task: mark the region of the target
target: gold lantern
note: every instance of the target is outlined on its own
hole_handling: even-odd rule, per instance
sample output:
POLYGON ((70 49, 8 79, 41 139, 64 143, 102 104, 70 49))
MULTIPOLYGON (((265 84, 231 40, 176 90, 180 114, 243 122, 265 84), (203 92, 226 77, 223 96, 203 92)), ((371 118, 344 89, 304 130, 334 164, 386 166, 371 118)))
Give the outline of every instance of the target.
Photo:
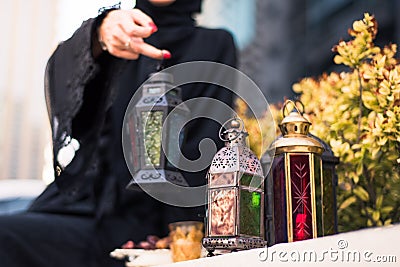
POLYGON ((244 122, 238 118, 233 118, 226 123, 230 128, 221 133, 224 127, 221 127, 220 136, 224 136, 225 147, 218 151, 214 157, 207 175, 207 185, 208 209, 206 215, 206 233, 203 239, 203 245, 209 252, 211 256, 215 249, 236 250, 242 250, 266 246, 264 235, 264 180, 262 168, 259 160, 247 146, 246 141, 247 133, 244 129, 244 122))
MULTIPOLYGON (((271 151, 275 150, 272 166, 267 179, 267 191, 268 198, 266 210, 267 216, 267 236, 269 245, 285 242, 290 242, 314 238, 328 234, 324 230, 324 226, 329 224, 326 220, 334 218, 334 216, 328 216, 324 210, 335 213, 336 209, 331 207, 333 203, 327 203, 328 198, 324 197, 324 194, 331 194, 334 189, 332 186, 328 188, 324 184, 332 184, 330 179, 330 183, 324 182, 323 172, 322 155, 324 151, 324 146, 318 139, 310 135, 309 131, 311 123, 307 119, 303 117, 299 109, 293 101, 287 100, 283 108, 283 113, 284 117, 281 123, 280 128, 282 136, 276 139, 271 146, 271 151), (288 112, 289 106, 292 106, 292 110, 288 112)), ((333 220, 332 224, 336 224, 333 220)))

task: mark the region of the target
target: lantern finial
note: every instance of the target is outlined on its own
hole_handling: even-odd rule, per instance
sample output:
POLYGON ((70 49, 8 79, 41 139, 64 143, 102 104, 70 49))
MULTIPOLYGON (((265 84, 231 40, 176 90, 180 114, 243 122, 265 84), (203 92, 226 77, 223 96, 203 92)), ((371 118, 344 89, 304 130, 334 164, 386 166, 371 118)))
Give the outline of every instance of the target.
POLYGON ((246 138, 248 134, 245 129, 243 120, 242 120, 238 117, 235 116, 234 118, 230 119, 222 125, 220 129, 219 134, 221 140, 224 141, 226 146, 246 146, 246 138), (224 132, 223 129, 227 129, 224 132), (229 128, 226 126, 229 125, 229 128))

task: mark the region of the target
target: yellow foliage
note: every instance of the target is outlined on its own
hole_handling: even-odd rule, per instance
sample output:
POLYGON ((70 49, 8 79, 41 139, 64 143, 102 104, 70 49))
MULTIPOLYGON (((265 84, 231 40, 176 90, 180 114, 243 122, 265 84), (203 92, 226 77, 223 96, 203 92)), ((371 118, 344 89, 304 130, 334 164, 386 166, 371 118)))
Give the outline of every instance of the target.
MULTIPOLYGON (((339 230, 344 231, 358 229, 363 227, 384 225, 400 221, 400 74, 400 65, 395 57, 397 45, 391 44, 382 48, 375 46, 374 41, 378 28, 375 17, 364 13, 364 19, 353 22, 353 27, 348 31, 352 39, 348 41, 341 41, 332 50, 338 54, 334 57, 335 64, 343 64, 350 67, 349 71, 337 73, 324 74, 317 78, 308 77, 293 85, 293 90, 300 95, 299 100, 304 104, 306 117, 312 122, 311 133, 319 137, 330 145, 335 155, 341 159, 337 170, 339 181, 338 200, 339 230)), ((249 133, 257 135, 257 130, 252 129, 257 124, 254 120, 247 117, 247 108, 239 102, 238 107, 239 112, 245 119, 249 133)), ((280 106, 270 106, 275 121, 280 122, 280 106)))
POLYGON ((249 145, 252 151, 260 158, 265 152, 269 145, 273 142, 278 131, 275 125, 275 119, 278 114, 278 108, 271 105, 269 111, 268 110, 261 117, 257 118, 252 114, 249 114, 249 109, 247 105, 243 100, 239 98, 236 102, 236 112, 239 117, 243 120, 247 131, 249 135, 249 145))
POLYGON ((300 100, 305 106, 306 111, 312 123, 312 132, 330 144, 335 155, 340 157, 341 162, 338 168, 339 184, 351 185, 338 191, 339 211, 339 225, 341 230, 348 230, 371 226, 383 225, 389 222, 400 222, 400 198, 398 193, 400 189, 399 179, 400 165, 397 161, 400 157, 400 66, 395 58, 397 46, 393 44, 387 46, 382 49, 376 46, 373 42, 377 32, 377 22, 373 16, 365 14, 363 19, 353 23, 353 27, 348 33, 354 38, 348 42, 342 41, 333 49, 337 54, 334 59, 335 63, 350 66, 350 71, 346 72, 325 74, 318 78, 305 78, 298 83, 293 85, 293 90, 300 94, 300 100), (381 209, 381 206, 392 207, 392 209, 381 209), (319 97, 314 97, 317 91, 319 97))

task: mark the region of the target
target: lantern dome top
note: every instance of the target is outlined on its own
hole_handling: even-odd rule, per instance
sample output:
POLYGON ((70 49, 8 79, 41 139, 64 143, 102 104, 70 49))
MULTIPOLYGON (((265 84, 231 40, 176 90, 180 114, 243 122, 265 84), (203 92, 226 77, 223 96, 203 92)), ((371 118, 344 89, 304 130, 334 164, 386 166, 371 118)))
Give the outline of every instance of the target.
POLYGON ((316 139, 309 136, 309 131, 311 124, 302 114, 299 110, 299 108, 295 103, 302 103, 298 101, 294 102, 290 100, 287 100, 284 105, 283 110, 283 120, 279 126, 282 133, 282 136, 277 139, 272 143, 271 147, 276 149, 275 153, 278 154, 285 152, 311 152, 315 153, 322 154, 324 150, 324 146, 316 139), (293 109, 286 116, 287 109, 289 104, 293 104, 293 109))
POLYGON ((280 125, 280 128, 284 136, 289 135, 297 134, 306 135, 309 133, 309 129, 311 124, 306 118, 305 119, 295 107, 289 114, 288 116, 284 117, 280 125))
POLYGON ((256 175, 263 177, 263 172, 260 161, 254 153, 247 147, 240 147, 236 146, 234 147, 225 147, 218 151, 214 157, 211 164, 209 171, 210 174, 224 173, 231 172, 238 172, 256 175))
POLYGON ((239 117, 235 117, 225 122, 222 126, 219 133, 221 138, 225 143, 226 146, 217 152, 212 161, 209 172, 212 173, 239 172, 263 176, 260 160, 257 157, 246 144, 246 138, 248 134, 244 128, 244 123, 239 117), (226 125, 227 129, 222 132, 226 125))
MULTIPOLYGON (((283 136, 292 135, 306 135, 309 133, 309 129, 311 124, 302 114, 303 110, 301 112, 299 107, 295 104, 299 103, 302 105, 299 101, 294 102, 290 100, 287 100, 284 105, 282 110, 283 114, 283 120, 279 126, 283 136), (288 109, 289 103, 293 106, 289 113, 290 114, 285 115, 288 109)), ((300 107, 304 110, 303 106, 300 107)))

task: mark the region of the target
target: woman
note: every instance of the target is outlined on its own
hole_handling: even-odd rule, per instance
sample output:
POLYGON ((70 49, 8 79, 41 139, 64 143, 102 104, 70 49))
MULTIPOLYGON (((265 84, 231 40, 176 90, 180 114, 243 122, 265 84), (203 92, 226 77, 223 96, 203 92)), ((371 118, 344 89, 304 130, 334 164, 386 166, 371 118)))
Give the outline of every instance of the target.
MULTIPOLYGON (((114 262, 107 254, 130 238, 136 242, 146 239, 148 234, 166 235, 168 222, 183 220, 199 220, 198 213, 204 213, 203 208, 193 209, 176 208, 160 203, 144 193, 125 190, 131 177, 123 158, 121 136, 123 116, 129 101, 135 91, 156 69, 160 59, 165 59, 167 66, 185 62, 202 60, 213 61, 236 66, 235 48, 231 35, 224 30, 213 30, 196 27, 192 14, 200 12, 201 0, 138 0, 135 10, 107 10, 96 18, 85 21, 70 39, 60 44, 48 61, 45 85, 47 103, 53 136, 54 167, 56 171, 56 179, 36 200, 26 213, 0 217, 0 257, 4 267, 19 266, 115 266, 123 263, 114 262), (74 158, 64 161, 60 151, 74 143, 78 143, 74 158)), ((218 124, 202 119, 190 122, 187 128, 188 137, 182 148, 184 155, 190 159, 196 159, 199 155, 197 145, 204 137, 210 137, 218 143, 218 124)), ((232 106, 232 95, 228 90, 207 84, 183 85, 183 100, 204 96, 218 99, 232 106)), ((185 175, 190 184, 204 184, 206 170, 185 175)))

